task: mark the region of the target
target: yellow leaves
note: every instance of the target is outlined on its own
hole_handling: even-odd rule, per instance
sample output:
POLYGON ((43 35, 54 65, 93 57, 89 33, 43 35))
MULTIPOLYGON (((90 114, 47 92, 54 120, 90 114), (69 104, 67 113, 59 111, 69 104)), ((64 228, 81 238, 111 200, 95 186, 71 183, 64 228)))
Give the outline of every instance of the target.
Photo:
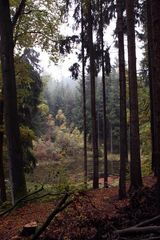
POLYGON ((20 132, 22 141, 26 141, 31 140, 31 141, 36 139, 34 131, 28 127, 24 126, 21 126, 20 128, 20 132))
MULTIPOLYGON (((50 128, 56 127, 55 126, 55 122, 52 115, 50 113, 47 117, 47 123, 50 128)), ((48 105, 47 104, 47 106, 48 106, 48 105)))
POLYGON ((61 130, 63 129, 64 131, 66 127, 66 118, 62 110, 60 109, 59 109, 57 114, 55 118, 56 120, 57 125, 60 126, 61 130))
MULTIPOLYGON (((66 118, 62 110, 59 110, 57 114, 55 120, 51 114, 50 114, 46 116, 47 129, 45 135, 37 141, 33 143, 34 147, 34 152, 35 152, 38 159, 48 159, 56 161, 66 158, 66 156, 74 156, 78 154, 82 151, 83 143, 83 134, 76 128, 70 128, 67 124, 66 118), (62 120, 61 124, 57 124, 56 120, 62 120)), ((42 103, 41 108, 45 107, 42 103)))
POLYGON ((43 115, 45 116, 46 115, 49 113, 49 108, 47 104, 46 103, 42 103, 38 105, 38 108, 42 114, 43 115))

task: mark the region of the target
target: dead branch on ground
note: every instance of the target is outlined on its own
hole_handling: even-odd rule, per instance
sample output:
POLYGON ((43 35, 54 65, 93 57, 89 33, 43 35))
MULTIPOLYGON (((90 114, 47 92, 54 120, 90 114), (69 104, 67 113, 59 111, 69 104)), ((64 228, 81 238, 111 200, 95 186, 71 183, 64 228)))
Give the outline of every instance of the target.
POLYGON ((71 195, 68 193, 66 193, 64 197, 61 200, 56 207, 50 214, 47 218, 43 225, 42 225, 33 237, 32 240, 34 240, 38 239, 38 238, 46 229, 57 214, 61 212, 69 205, 74 201, 72 200, 71 200, 67 202, 66 202, 68 198, 71 195))
POLYGON ((160 233, 160 226, 149 226, 145 227, 134 227, 126 228, 121 230, 117 230, 114 232, 120 235, 136 234, 143 233, 147 234, 150 233, 160 233))
POLYGON ((5 215, 9 213, 17 207, 20 203, 24 202, 27 198, 40 192, 44 189, 43 185, 42 184, 41 188, 33 192, 26 195, 21 198, 11 207, 5 211, 0 214, 0 217, 5 215))

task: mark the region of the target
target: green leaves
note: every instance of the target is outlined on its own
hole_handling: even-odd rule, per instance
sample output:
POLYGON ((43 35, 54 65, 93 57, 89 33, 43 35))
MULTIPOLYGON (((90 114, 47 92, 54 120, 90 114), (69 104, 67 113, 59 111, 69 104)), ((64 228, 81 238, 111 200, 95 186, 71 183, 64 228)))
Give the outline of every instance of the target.
MULTIPOLYGON (((61 23, 62 13, 63 15, 63 9, 64 5, 62 0, 61 1, 39 0, 34 1, 32 0, 28 0, 26 3, 25 8, 21 15, 20 15, 15 27, 14 32, 14 40, 16 45, 16 49, 20 51, 25 47, 33 47, 37 46, 46 51, 52 56, 52 60, 57 61, 57 52, 56 43, 59 37, 59 27, 61 23)), ((17 6, 18 8, 19 1, 14 0, 10 2, 11 4, 11 15, 14 16, 17 6)))

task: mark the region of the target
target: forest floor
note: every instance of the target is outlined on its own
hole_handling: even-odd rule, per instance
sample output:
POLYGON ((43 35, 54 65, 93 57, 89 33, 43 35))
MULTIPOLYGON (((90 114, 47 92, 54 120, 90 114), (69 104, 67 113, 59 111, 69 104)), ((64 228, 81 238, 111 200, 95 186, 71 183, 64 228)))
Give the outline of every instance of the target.
MULTIPOLYGON (((149 206, 153 204, 153 196, 149 192, 155 182, 155 178, 153 176, 143 177, 144 186, 150 187, 148 188, 143 188, 144 194, 137 195, 132 201, 128 199, 122 200, 118 200, 118 187, 110 187, 106 189, 102 188, 101 189, 84 191, 74 194, 74 200, 69 206, 56 216, 41 237, 41 239, 60 240, 60 239, 69 240, 77 240, 112 239, 134 239, 132 238, 121 237, 116 234, 115 228, 123 228, 137 224, 137 222, 143 221, 148 218, 153 217, 157 214, 155 209, 149 210, 149 206), (147 194, 150 194, 150 202, 146 204, 145 198, 147 194), (102 238, 107 232, 106 236, 102 238)), ((25 224, 32 222, 36 222, 39 228, 50 213, 55 207, 58 201, 58 200, 50 202, 36 202, 28 203, 21 207, 15 209, 7 215, 0 218, 0 240, 21 239, 31 239, 29 238, 24 238, 20 237, 20 232, 25 224)), ((151 239, 149 236, 145 239, 151 239)), ((158 238, 154 239, 160 239, 160 234, 158 238)), ((133 238, 137 240, 141 238, 133 238)), ((111 177, 110 181, 112 181, 111 177)))

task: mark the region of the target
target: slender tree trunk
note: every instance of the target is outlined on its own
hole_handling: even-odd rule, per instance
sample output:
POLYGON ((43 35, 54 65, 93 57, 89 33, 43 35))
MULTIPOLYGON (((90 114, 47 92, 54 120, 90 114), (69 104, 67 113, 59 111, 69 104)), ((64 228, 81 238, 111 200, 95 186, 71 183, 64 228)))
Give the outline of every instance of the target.
POLYGON ((117 0, 117 17, 118 15, 117 24, 118 35, 119 63, 119 72, 120 92, 120 168, 119 189, 119 198, 121 199, 126 197, 126 164, 128 161, 128 153, 127 132, 127 124, 126 103, 126 84, 125 67, 124 46, 124 29, 123 12, 123 8, 122 1, 121 0, 117 0))
POLYGON ((86 91, 85 74, 85 64, 84 47, 84 23, 83 6, 83 0, 81 0, 81 31, 82 49, 82 76, 83 100, 83 123, 84 141, 84 183, 86 188, 87 186, 87 168, 87 124, 86 107, 86 91))
POLYGON ((104 38, 103 29, 104 25, 103 18, 103 2, 104 1, 100 0, 100 33, 101 45, 101 49, 102 67, 102 81, 103 99, 103 134, 104 152, 104 187, 108 187, 108 167, 107 150, 107 127, 106 110, 106 84, 105 77, 104 54, 104 38))
POLYGON ((3 96, 1 96, 0 101, 0 200, 1 202, 5 202, 7 199, 6 195, 5 178, 4 174, 3 157, 3 137, 4 133, 3 124, 3 96))
POLYGON ((156 171, 158 179, 158 183, 159 199, 160 197, 160 109, 159 105, 160 101, 160 4, 159 0, 152 0, 151 3, 152 23, 153 43, 153 63, 154 79, 153 77, 154 83, 154 100, 155 106, 154 110, 155 122, 155 128, 154 145, 155 149, 154 160, 156 168, 156 171))
POLYGON ((90 61, 90 72, 91 90, 91 108, 92 126, 92 139, 93 157, 93 187, 94 189, 99 187, 99 171, 98 152, 98 135, 97 122, 96 105, 95 86, 95 61, 94 56, 93 37, 93 32, 92 15, 91 11, 92 7, 92 1, 89 1, 88 4, 88 46, 90 61))
POLYGON ((113 153, 113 134, 112 123, 110 126, 110 152, 113 153))
POLYGON ((21 145, 20 139, 20 135, 18 123, 17 102, 16 88, 15 71, 14 67, 13 46, 14 46, 13 39, 13 33, 12 24, 10 16, 9 0, 0 0, 0 23, 1 49, 2 76, 3 80, 4 92, 4 100, 5 104, 4 108, 5 112, 5 118, 6 132, 8 144, 9 156, 9 161, 10 177, 12 189, 12 201, 13 203, 26 194, 26 185, 23 166, 22 150, 21 145))
POLYGON ((140 146, 139 127, 138 106, 137 82, 136 61, 135 40, 135 25, 134 20, 135 22, 134 5, 135 0, 126 0, 127 23, 128 45, 128 56, 129 78, 129 87, 130 109, 130 152, 131 156, 130 167, 130 174, 131 182, 130 191, 137 189, 142 186, 141 168, 140 151, 140 146))

